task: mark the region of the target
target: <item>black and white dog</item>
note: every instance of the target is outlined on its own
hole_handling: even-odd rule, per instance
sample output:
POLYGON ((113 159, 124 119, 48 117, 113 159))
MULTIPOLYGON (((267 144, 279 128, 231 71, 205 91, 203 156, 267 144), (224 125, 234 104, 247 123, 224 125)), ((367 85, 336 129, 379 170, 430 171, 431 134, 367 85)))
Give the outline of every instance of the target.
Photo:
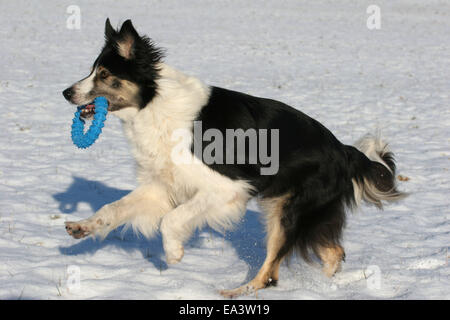
MULTIPOLYGON (((123 198, 102 208, 91 218, 77 222, 66 222, 67 233, 78 239, 90 235, 104 237, 112 230, 123 224, 128 224, 148 238, 159 228, 162 234, 167 263, 175 263, 181 260, 184 253, 183 244, 196 228, 208 225, 217 230, 225 230, 239 222, 246 210, 248 200, 256 197, 265 218, 267 237, 267 257, 257 276, 247 284, 236 289, 221 291, 228 298, 277 284, 280 262, 295 251, 307 260, 312 253, 322 260, 324 273, 331 277, 339 268, 345 252, 340 243, 347 210, 358 206, 362 199, 381 208, 383 201, 396 201, 405 195, 396 189, 394 159, 386 144, 377 138, 366 136, 355 147, 341 144, 332 133, 317 121, 283 103, 207 85, 164 64, 162 51, 156 47, 148 37, 139 35, 129 19, 116 31, 107 19, 105 30, 106 42, 89 75, 63 92, 64 97, 73 104, 80 105, 89 103, 97 96, 107 97, 110 112, 120 118, 136 159, 139 187, 123 198)), ((90 118, 95 110, 85 109, 83 117, 90 118)))

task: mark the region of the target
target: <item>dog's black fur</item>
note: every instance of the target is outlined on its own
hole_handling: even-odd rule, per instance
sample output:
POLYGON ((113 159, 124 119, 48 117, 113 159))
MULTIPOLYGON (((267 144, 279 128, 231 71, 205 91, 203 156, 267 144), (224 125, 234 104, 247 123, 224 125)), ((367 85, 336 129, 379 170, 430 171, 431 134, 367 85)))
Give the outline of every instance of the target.
MULTIPOLYGON (((303 113, 279 101, 251 96, 246 94, 213 86, 208 104, 203 107, 196 120, 201 121, 203 131, 213 128, 220 130, 225 137, 225 129, 279 129, 279 172, 275 175, 260 175, 261 163, 251 164, 247 161, 243 164, 209 164, 210 168, 232 179, 242 179, 250 182, 254 188, 254 194, 266 198, 273 198, 288 194, 290 195, 284 206, 282 221, 286 234, 286 241, 278 255, 280 259, 289 254, 293 249, 297 249, 305 259, 309 259, 309 249, 316 250, 317 246, 330 246, 339 245, 345 223, 345 207, 355 207, 355 191, 351 179, 356 179, 360 184, 365 180, 381 190, 395 196, 400 194, 395 188, 395 165, 392 153, 384 154, 383 160, 387 163, 391 171, 378 162, 369 160, 365 155, 354 147, 341 144, 330 131, 317 121, 303 113)), ((224 154, 228 148, 224 143, 224 154)), ((246 152, 250 148, 246 144, 246 152)))

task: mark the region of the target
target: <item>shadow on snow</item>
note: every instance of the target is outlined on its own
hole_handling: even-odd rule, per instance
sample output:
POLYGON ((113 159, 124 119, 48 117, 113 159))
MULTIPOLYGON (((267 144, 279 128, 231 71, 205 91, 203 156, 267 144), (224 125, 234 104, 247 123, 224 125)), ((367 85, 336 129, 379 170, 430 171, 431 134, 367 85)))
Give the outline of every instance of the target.
MULTIPOLYGON (((236 226, 235 230, 221 234, 208 227, 194 233, 190 240, 185 244, 185 248, 200 248, 202 244, 201 232, 208 232, 214 236, 230 242, 241 260, 245 261, 249 268, 245 281, 251 280, 256 274, 263 262, 265 255, 265 250, 263 226, 259 220, 258 212, 248 210, 241 223, 236 226)), ((60 252, 65 255, 91 254, 108 246, 114 246, 130 252, 138 249, 144 258, 153 264, 158 270, 165 270, 169 267, 165 262, 161 236, 159 233, 149 240, 139 235, 134 234, 133 230, 126 230, 123 226, 112 232, 102 242, 88 237, 77 243, 68 247, 60 247, 60 252)), ((92 210, 92 214, 98 210, 104 205, 118 200, 130 192, 130 190, 122 190, 110 187, 100 182, 93 181, 78 177, 73 177, 73 182, 65 192, 54 194, 53 198, 59 202, 59 208, 62 213, 76 213, 79 203, 87 203, 92 210)))

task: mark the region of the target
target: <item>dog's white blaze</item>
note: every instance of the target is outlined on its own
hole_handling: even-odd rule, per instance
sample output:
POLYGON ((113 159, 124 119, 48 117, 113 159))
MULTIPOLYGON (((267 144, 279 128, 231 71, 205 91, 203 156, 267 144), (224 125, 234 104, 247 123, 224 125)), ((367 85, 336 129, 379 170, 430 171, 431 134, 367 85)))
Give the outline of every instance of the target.
POLYGON ((80 96, 83 96, 88 94, 94 87, 94 80, 96 73, 96 68, 95 68, 88 77, 84 79, 79 81, 75 86, 75 93, 80 96))

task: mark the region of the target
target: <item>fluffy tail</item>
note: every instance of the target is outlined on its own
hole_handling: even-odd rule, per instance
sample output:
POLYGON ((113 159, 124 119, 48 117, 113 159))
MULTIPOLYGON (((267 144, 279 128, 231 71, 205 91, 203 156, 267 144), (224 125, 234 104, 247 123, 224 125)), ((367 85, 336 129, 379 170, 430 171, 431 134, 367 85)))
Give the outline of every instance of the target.
MULTIPOLYGON (((326 268, 325 272, 330 275, 336 271, 344 254, 343 249, 340 244, 342 233, 346 218, 346 208, 355 206, 364 200, 382 209, 383 201, 394 201, 403 198, 406 194, 396 190, 395 164, 393 155, 389 150, 386 143, 377 138, 366 136, 358 142, 356 147, 352 146, 345 146, 345 159, 340 158, 330 166, 330 173, 342 178, 338 183, 326 184, 327 189, 308 190, 306 194, 303 188, 296 192, 291 193, 284 198, 268 199, 276 204, 277 214, 271 217, 279 217, 284 241, 277 255, 278 262, 293 251, 299 252, 306 261, 310 261, 311 250, 320 257, 326 268)), ((271 228, 278 231, 281 229, 271 228)), ((277 248, 274 244, 273 248, 277 248)))
POLYGON ((395 162, 393 153, 389 150, 388 145, 378 137, 367 135, 358 141, 355 145, 356 148, 348 146, 348 156, 352 159, 353 167, 352 179, 354 192, 354 197, 357 204, 364 200, 382 209, 383 206, 382 201, 396 201, 404 198, 408 194, 398 191, 396 187, 395 162))

